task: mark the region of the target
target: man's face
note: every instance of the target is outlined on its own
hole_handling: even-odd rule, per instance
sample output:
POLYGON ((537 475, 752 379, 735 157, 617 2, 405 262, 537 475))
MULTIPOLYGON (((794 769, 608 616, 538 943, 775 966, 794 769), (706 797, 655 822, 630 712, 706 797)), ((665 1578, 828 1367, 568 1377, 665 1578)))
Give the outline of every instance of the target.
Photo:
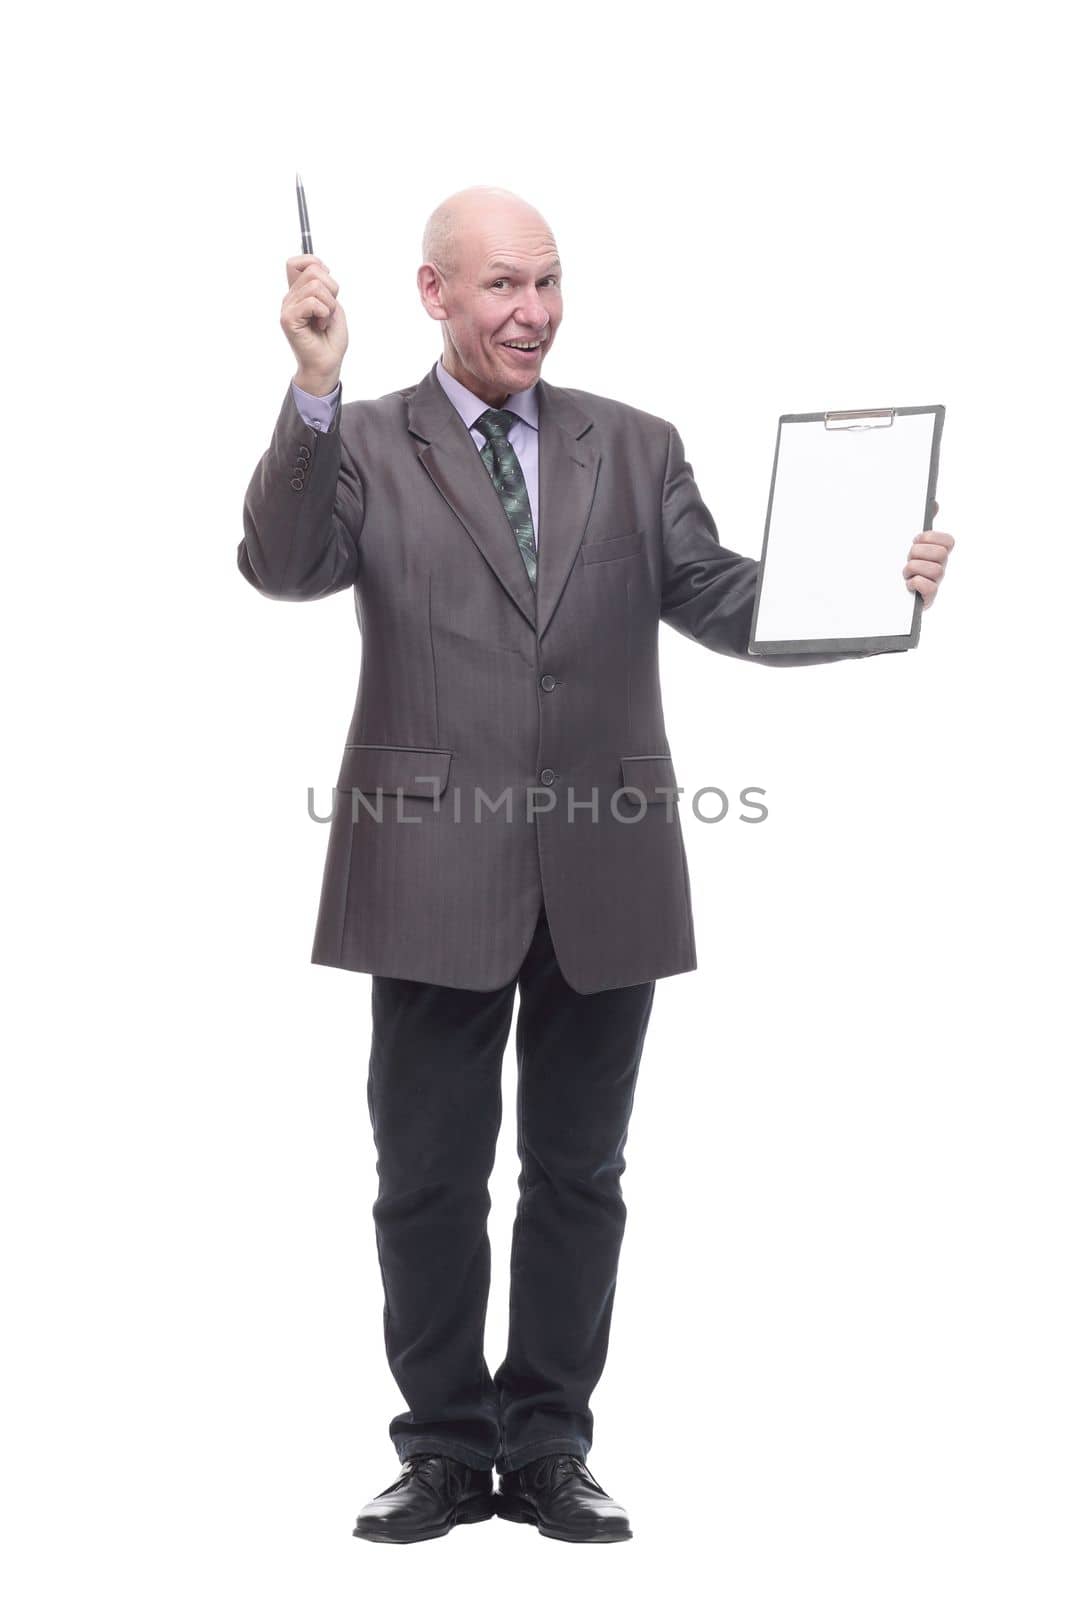
POLYGON ((456 270, 445 278, 436 274, 423 286, 426 308, 444 323, 443 365, 449 373, 492 406, 501 404, 509 394, 531 388, 540 377, 542 364, 562 318, 561 268, 554 238, 536 215, 475 223, 464 233, 456 270))

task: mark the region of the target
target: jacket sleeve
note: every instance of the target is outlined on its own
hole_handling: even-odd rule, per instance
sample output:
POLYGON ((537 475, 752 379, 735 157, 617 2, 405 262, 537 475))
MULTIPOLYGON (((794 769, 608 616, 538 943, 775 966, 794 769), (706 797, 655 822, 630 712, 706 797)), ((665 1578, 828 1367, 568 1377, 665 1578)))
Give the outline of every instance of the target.
POLYGON ((320 432, 301 416, 291 385, 287 389, 270 443, 251 476, 243 507, 244 536, 238 545, 237 562, 240 572, 257 590, 273 598, 292 600, 318 599, 352 586, 358 571, 358 549, 365 504, 364 484, 340 431, 341 408, 339 396, 329 428, 320 432))
POLYGON ((677 430, 668 422, 667 454, 662 493, 662 554, 661 619, 686 636, 712 650, 744 660, 771 666, 811 665, 884 653, 868 650, 767 655, 749 653, 748 646, 759 575, 760 563, 721 546, 715 521, 701 497, 677 430))

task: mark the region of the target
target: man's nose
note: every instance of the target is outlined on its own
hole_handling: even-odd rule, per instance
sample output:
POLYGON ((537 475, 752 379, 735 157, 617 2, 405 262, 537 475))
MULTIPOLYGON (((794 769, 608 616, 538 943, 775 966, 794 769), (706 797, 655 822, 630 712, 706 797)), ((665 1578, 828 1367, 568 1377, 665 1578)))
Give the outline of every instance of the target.
POLYGON ((549 322, 549 314, 541 302, 535 288, 531 288, 522 298, 514 310, 516 319, 533 330, 538 332, 543 330, 549 322))

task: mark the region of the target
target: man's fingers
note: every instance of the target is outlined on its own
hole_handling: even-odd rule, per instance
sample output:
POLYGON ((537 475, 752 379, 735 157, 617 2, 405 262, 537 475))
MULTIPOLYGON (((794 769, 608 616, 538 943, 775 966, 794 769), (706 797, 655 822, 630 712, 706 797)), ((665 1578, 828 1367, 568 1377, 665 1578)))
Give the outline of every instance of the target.
POLYGON ((925 540, 915 540, 909 552, 909 559, 924 559, 930 561, 937 561, 943 566, 947 563, 948 555, 947 548, 939 544, 925 540))
POLYGON ((285 264, 288 283, 291 288, 303 272, 314 269, 329 277, 329 269, 320 258, 312 254, 295 255, 287 259, 285 264))
POLYGON ((314 280, 310 283, 299 285, 289 292, 293 304, 301 305, 307 297, 315 298, 323 302, 332 310, 337 303, 335 295, 325 286, 321 280, 314 280))
POLYGON ((316 317, 328 320, 331 313, 330 309, 322 300, 315 296, 308 296, 307 298, 299 302, 296 309, 300 317, 309 320, 316 317))
MULTIPOLYGON (((335 297, 323 285, 319 279, 307 285, 298 285, 287 294, 283 305, 290 313, 305 322, 309 316, 330 317, 337 307, 338 303, 335 297)), ((283 310, 283 323, 285 319, 285 310, 283 310)))
POLYGON ((942 545, 946 553, 953 549, 955 541, 952 534, 938 530, 928 529, 921 534, 922 543, 942 545))
POLYGON ((923 609, 927 608, 932 603, 937 591, 937 583, 929 578, 917 575, 908 579, 906 587, 923 595, 923 609))
POLYGON ((317 290, 320 286, 336 296, 339 291, 339 286, 336 280, 316 266, 312 266, 297 275, 291 282, 288 291, 290 295, 298 295, 306 290, 317 290))
POLYGON ((902 569, 907 588, 922 595, 924 611, 932 604, 937 592, 939 582, 944 575, 946 562, 955 541, 951 534, 930 529, 924 531, 921 537, 913 542, 908 560, 902 569))
POLYGON ((298 275, 294 285, 297 288, 315 283, 321 283, 330 289, 332 293, 337 294, 339 286, 337 282, 326 270, 315 265, 311 265, 298 275))
POLYGON ((918 575, 931 579, 938 580, 943 575, 944 569, 943 565, 936 561, 920 559, 910 559, 903 568, 903 575, 907 577, 918 575))

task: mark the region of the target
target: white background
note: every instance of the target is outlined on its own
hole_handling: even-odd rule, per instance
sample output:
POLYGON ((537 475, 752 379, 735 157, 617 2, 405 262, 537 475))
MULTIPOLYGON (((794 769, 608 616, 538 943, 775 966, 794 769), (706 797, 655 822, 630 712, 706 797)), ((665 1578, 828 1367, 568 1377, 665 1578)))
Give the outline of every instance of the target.
MULTIPOLYGON (((702 13, 671 1, 630 13, 613 5, 190 8, 58 7, 20 23, 5 52, 5 586, 7 1026, 3 1119, 4 1556, 16 1595, 338 1597, 392 1586, 533 1596, 598 1582, 635 1597, 653 1584, 742 1600, 1064 1594, 1064 1105, 1060 1003, 1064 359, 1060 75, 1042 7, 811 4, 702 13), (278 323, 286 257, 299 249, 292 176, 305 177, 315 245, 338 279, 352 331, 345 397, 371 397, 419 381, 440 347, 415 291, 422 223, 439 198, 468 183, 502 183, 532 200, 554 226, 564 265, 565 319, 545 374, 673 420, 726 546, 758 555, 778 414, 825 408, 945 404, 938 524, 958 537, 945 586, 911 654, 783 672, 722 658, 662 629, 663 695, 680 784, 767 789, 766 824, 686 822, 700 969, 658 985, 627 1151, 628 1227, 590 1466, 634 1520, 629 1545, 581 1550, 499 1521, 401 1551, 351 1539, 356 1510, 397 1473, 386 1426, 401 1404, 385 1363, 371 1205, 376 1183, 365 1093, 370 978, 309 964, 326 832, 306 817, 305 787, 333 782, 360 663, 350 594, 303 607, 264 601, 236 572, 242 501, 294 367, 278 323)), ((502 1357, 516 1168, 511 1047, 494 1195, 490 1366, 502 1357)))

